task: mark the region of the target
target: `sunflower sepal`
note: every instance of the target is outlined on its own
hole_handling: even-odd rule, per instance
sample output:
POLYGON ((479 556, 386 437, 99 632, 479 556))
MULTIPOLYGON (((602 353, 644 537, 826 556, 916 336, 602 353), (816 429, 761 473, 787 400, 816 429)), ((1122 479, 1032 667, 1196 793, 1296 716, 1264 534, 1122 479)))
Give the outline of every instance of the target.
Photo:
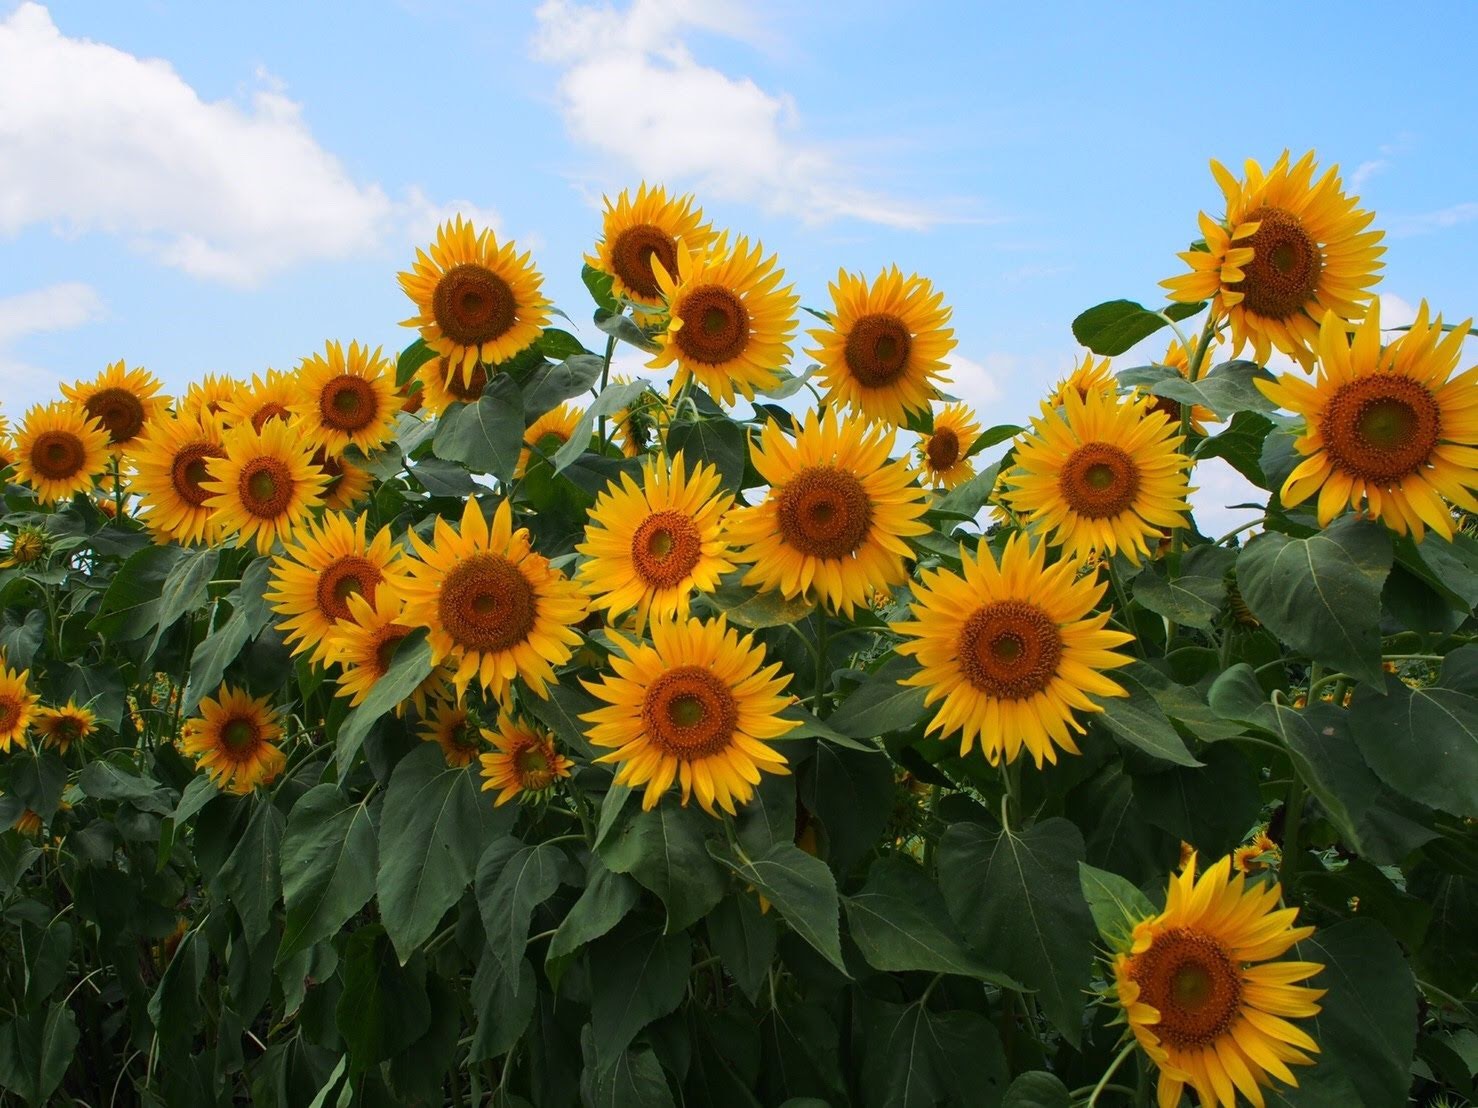
POLYGON ((1094 867, 1081 860, 1078 864, 1080 886, 1099 934, 1111 952, 1116 953, 1130 953, 1135 945, 1135 933, 1140 923, 1154 916, 1158 910, 1146 895, 1130 881, 1120 875, 1094 867))

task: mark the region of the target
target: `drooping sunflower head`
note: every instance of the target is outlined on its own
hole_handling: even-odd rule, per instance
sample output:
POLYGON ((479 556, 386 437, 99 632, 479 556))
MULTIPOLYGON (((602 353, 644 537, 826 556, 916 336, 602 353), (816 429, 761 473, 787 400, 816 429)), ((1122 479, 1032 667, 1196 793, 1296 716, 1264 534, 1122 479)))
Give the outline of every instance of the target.
POLYGON ((1026 523, 1050 533, 1052 544, 1063 546, 1075 559, 1092 552, 1111 553, 1121 551, 1134 563, 1158 544, 1162 531, 1186 523, 1189 459, 1178 450, 1183 441, 1164 413, 1149 411, 1141 400, 1092 391, 1085 400, 1070 390, 1063 411, 1043 405, 1041 417, 1033 420, 1033 430, 1017 441, 1016 468, 1003 479, 1012 489, 1005 497, 1026 523))
POLYGON ((980 433, 980 428, 970 408, 961 402, 947 406, 934 415, 932 432, 922 436, 918 445, 921 474, 923 479, 934 486, 952 489, 974 476, 975 469, 969 455, 980 433))
POLYGON ((347 511, 361 503, 373 485, 373 475, 365 468, 355 464, 340 456, 332 455, 321 447, 313 452, 312 464, 322 470, 326 480, 323 496, 323 506, 331 511, 347 511))
POLYGON ((662 349, 648 365, 653 369, 676 365, 673 383, 674 391, 693 379, 723 404, 733 404, 737 393, 748 399, 779 381, 779 370, 788 363, 799 301, 791 286, 779 287, 785 276, 773 255, 766 260, 761 246, 740 237, 730 250, 727 234, 719 236, 706 250, 696 250, 683 243, 678 246, 676 273, 661 267, 656 278, 669 314, 666 330, 657 339, 662 349))
POLYGON ((1132 1034, 1159 1070, 1159 1104, 1179 1104, 1186 1085, 1193 1087, 1202 1105, 1234 1108, 1238 1092, 1254 1105, 1263 1103, 1262 1088, 1271 1086, 1273 1077, 1296 1086, 1290 1065, 1310 1065, 1320 1046, 1291 1020, 1317 1015, 1323 991, 1298 984, 1324 969, 1317 963, 1281 959, 1295 944, 1313 933, 1313 927, 1294 927, 1298 908, 1279 909, 1281 887, 1272 882, 1249 885, 1243 874, 1231 875, 1230 859, 1224 857, 1198 878, 1194 856, 1182 871, 1171 878, 1165 911, 1134 926, 1130 948, 1115 955, 1115 987, 1132 1034))
POLYGON ((282 618, 278 626, 295 655, 308 650, 311 663, 324 665, 331 655, 330 638, 339 620, 353 621, 348 599, 361 594, 373 602, 380 588, 394 589, 400 579, 395 564, 399 556, 388 527, 381 529, 371 542, 366 533, 367 515, 352 520, 342 514, 329 511, 318 524, 310 520, 296 535, 296 542, 287 545, 283 554, 274 558, 269 589, 264 598, 282 618))
POLYGON ((204 459, 208 477, 201 485, 210 494, 204 504, 212 511, 221 535, 235 534, 239 545, 253 539, 259 553, 267 553, 277 539, 285 542, 321 503, 326 479, 321 469, 311 464, 311 450, 295 425, 271 418, 258 431, 248 423, 226 431, 223 440, 224 455, 204 459))
POLYGON ((1106 628, 1111 614, 1092 612, 1108 586, 1095 574, 1079 577, 1076 564, 1068 559, 1045 565, 1046 544, 1031 548, 1025 534, 1011 535, 998 561, 984 543, 975 556, 962 551, 962 574, 943 569, 926 571, 916 588, 911 621, 891 625, 908 639, 896 649, 917 659, 922 669, 903 683, 927 688, 926 704, 941 703, 927 729, 946 737, 960 731, 962 754, 968 754, 977 739, 990 763, 1013 762, 1025 749, 1037 765, 1057 761, 1057 750, 1079 753, 1072 734, 1085 731, 1075 714, 1102 710, 1094 699, 1127 695, 1103 671, 1128 664, 1133 659, 1115 651, 1132 636, 1106 628))
POLYGON ((140 436, 149 422, 167 408, 170 399, 158 394, 163 385, 152 374, 140 367, 129 370, 121 360, 110 365, 93 381, 62 386, 62 392, 70 400, 82 407, 89 418, 97 420, 107 433, 110 447, 120 452, 130 447, 140 436))
POLYGON ((226 405, 235 399, 243 387, 242 383, 228 375, 206 374, 201 381, 188 384, 185 397, 177 405, 177 415, 199 419, 205 414, 226 418, 226 405))
POLYGON ((0 562, 0 568, 17 568, 36 564, 45 556, 49 545, 46 533, 42 528, 27 525, 21 527, 11 540, 8 550, 2 551, 6 556, 0 562))
POLYGON ((417 559, 407 559, 405 623, 429 628, 433 662, 450 661, 459 697, 475 677, 489 698, 504 700, 516 676, 543 698, 556 666, 568 661, 581 638, 575 628, 587 614, 586 600, 578 586, 549 565, 548 560, 533 550, 527 529, 514 529, 511 506, 506 499, 499 504, 490 527, 475 498, 469 498, 458 530, 437 516, 431 544, 410 532, 417 559))
POLYGON ((596 761, 618 763, 616 783, 644 789, 643 808, 650 810, 675 781, 679 784, 684 806, 694 793, 704 811, 716 815, 715 806, 731 814, 751 800, 762 772, 787 774, 786 759, 767 743, 798 725, 779 716, 789 699, 783 693, 790 676, 780 674, 781 662, 765 666, 765 650, 748 635, 741 636, 721 618, 713 622, 656 620, 651 627, 651 645, 616 637, 621 655, 610 658, 613 673, 585 686, 606 705, 581 717, 592 725, 587 736, 593 745, 611 750, 596 761))
POLYGON ((424 406, 431 415, 441 416, 454 403, 476 403, 490 380, 488 368, 480 363, 465 374, 443 357, 428 359, 417 371, 424 406))
POLYGON ((270 421, 276 420, 285 422, 291 419, 290 407, 296 400, 296 380, 294 375, 268 368, 264 377, 254 374, 250 385, 240 384, 232 396, 222 398, 220 402, 223 426, 230 428, 245 424, 259 431, 270 421))
POLYGON ((502 364, 535 342, 548 322, 550 305, 541 293, 542 277, 532 264, 529 253, 519 254, 511 241, 500 246, 491 228, 479 232, 460 216, 440 226, 429 252, 419 250, 412 271, 399 273, 400 286, 415 303, 419 313, 403 325, 419 327, 422 338, 469 382, 472 370, 480 362, 488 366, 502 364))
POLYGON ((733 569, 722 532, 722 520, 734 498, 720 491, 720 476, 715 466, 700 464, 689 474, 681 452, 670 460, 652 458, 644 465, 640 485, 627 473, 601 493, 590 513, 584 542, 576 549, 587 557, 579 569, 580 580, 592 597, 592 607, 607 610, 612 619, 635 610, 637 633, 645 627, 649 614, 653 618, 687 617, 692 593, 715 591, 720 575, 733 569))
POLYGON ((429 718, 425 720, 419 732, 423 741, 439 743, 448 766, 459 767, 470 765, 483 748, 482 733, 470 708, 465 702, 442 699, 433 706, 429 718))
POLYGON ((594 255, 585 257, 589 265, 611 276, 614 296, 657 308, 663 303, 656 271, 658 263, 669 275, 677 272, 678 242, 694 250, 705 250, 715 236, 691 195, 669 197, 663 186, 650 187, 642 182, 633 197, 623 189, 614 203, 606 196, 602 232, 594 255))
POLYGON ((819 347, 806 351, 820 363, 820 376, 828 388, 822 403, 840 403, 869 420, 902 425, 910 412, 926 412, 939 393, 938 385, 947 381, 945 359, 956 344, 949 323, 951 312, 928 279, 915 275, 905 277, 896 265, 884 270, 870 285, 864 277, 841 271, 830 289, 833 300, 831 326, 809 332, 819 347))
POLYGON ((1266 827, 1260 827, 1253 835, 1251 841, 1245 845, 1235 848, 1231 856, 1233 867, 1238 873, 1251 874, 1265 867, 1278 865, 1282 849, 1269 835, 1266 827))
POLYGON ((557 779, 568 777, 574 763, 556 750, 553 733, 506 713, 501 713, 496 730, 482 729, 482 737, 496 747, 495 751, 480 755, 481 774, 483 778, 482 791, 499 790, 493 804, 500 806, 521 795, 537 796, 550 791, 557 779))
POLYGON ((160 544, 176 541, 185 545, 212 541, 217 535, 213 511, 206 503, 211 494, 203 485, 208 478, 207 460, 225 457, 224 434, 219 417, 203 407, 198 414, 158 418, 149 424, 133 453, 134 474, 130 489, 141 498, 140 515, 160 544))
POLYGON ((1251 344, 1256 362, 1265 363, 1274 347, 1311 368, 1320 322, 1329 310, 1348 322, 1362 318, 1381 267, 1383 232, 1367 230, 1374 214, 1357 208, 1358 198, 1346 195, 1335 166, 1315 180, 1316 166, 1312 150, 1292 164, 1286 150, 1268 171, 1249 159, 1241 181, 1213 159, 1211 170, 1225 195, 1226 213, 1220 223, 1202 212, 1199 220, 1205 247, 1179 254, 1191 271, 1161 282, 1174 301, 1193 302, 1211 299, 1213 312, 1230 320, 1234 356, 1251 344))
POLYGON ((42 504, 54 504, 90 487, 107 470, 109 438, 101 423, 79 406, 69 403, 54 402, 45 406, 35 406, 28 411, 16 441, 16 469, 18 478, 31 487, 42 504))
POLYGON ((289 409, 297 417, 303 434, 317 447, 322 447, 332 454, 340 454, 352 444, 367 455, 380 447, 392 434, 400 403, 396 396, 393 365, 377 348, 373 350, 356 342, 350 342, 347 353, 341 343, 329 341, 322 355, 316 353, 304 359, 297 373, 297 397, 289 409))
POLYGON ((31 691, 29 684, 29 671, 17 671, 7 667, 5 657, 0 654, 0 750, 8 754, 13 746, 27 746, 27 731, 33 720, 39 696, 31 691))
POLYGON ((275 744, 283 736, 278 713, 267 698, 254 698, 244 689, 223 685, 216 697, 205 697, 200 701, 199 716, 186 722, 182 730, 183 750, 197 759, 199 765, 221 789, 237 794, 244 794, 275 779, 285 766, 285 756, 275 744))
POLYGON ((40 707, 36 710, 33 720, 33 726, 42 737, 45 745, 56 748, 65 755, 72 744, 82 742, 96 730, 96 716, 90 709, 78 706, 73 699, 69 699, 63 708, 40 707))
POLYGON ((536 449, 542 457, 548 459, 578 432, 584 415, 584 409, 566 402, 538 417, 524 431, 523 444, 514 474, 515 478, 524 477, 536 449))
POLYGON ((1270 399, 1305 419, 1305 428, 1294 447, 1304 457, 1279 491, 1284 506, 1296 506, 1317 493, 1318 519, 1323 527, 1347 507, 1365 510, 1402 535, 1410 532, 1419 542, 1428 526, 1450 540, 1456 530, 1451 506, 1478 512, 1478 366, 1454 375, 1470 323, 1465 322, 1444 336, 1441 317, 1431 320, 1424 301, 1411 328, 1382 348, 1377 301, 1356 330, 1352 343, 1342 320, 1330 311, 1320 328, 1318 372, 1313 384, 1291 373, 1257 385, 1270 399))
POLYGON ((1111 371, 1109 358, 1095 358, 1092 353, 1087 353, 1068 375, 1055 384, 1045 403, 1050 408, 1064 408, 1069 393, 1076 393, 1081 400, 1086 400, 1090 394, 1101 393, 1117 395, 1118 384, 1111 371))
MULTIPOLYGON (((349 699, 351 707, 358 707, 390 670, 400 645, 416 629, 403 619, 404 602, 391 588, 381 587, 376 592, 373 603, 357 592, 345 597, 351 618, 338 621, 328 637, 328 657, 342 668, 335 695, 349 699)), ((448 674, 444 666, 436 666, 408 698, 422 716, 426 715, 427 697, 442 697, 447 684, 448 674)), ((404 715, 406 701, 396 707, 396 715, 404 715)))
POLYGON ((792 439, 773 421, 765 425, 759 446, 751 448, 751 460, 771 489, 762 504, 733 511, 727 524, 729 542, 738 549, 734 560, 753 564, 743 583, 781 592, 788 598, 813 594, 830 609, 850 615, 856 605, 867 605, 875 592, 888 590, 908 577, 904 560, 914 556, 906 540, 929 530, 921 519, 927 507, 925 491, 913 483, 913 473, 903 461, 889 461, 895 433, 888 428, 841 421, 834 408, 821 418, 811 410, 792 439))

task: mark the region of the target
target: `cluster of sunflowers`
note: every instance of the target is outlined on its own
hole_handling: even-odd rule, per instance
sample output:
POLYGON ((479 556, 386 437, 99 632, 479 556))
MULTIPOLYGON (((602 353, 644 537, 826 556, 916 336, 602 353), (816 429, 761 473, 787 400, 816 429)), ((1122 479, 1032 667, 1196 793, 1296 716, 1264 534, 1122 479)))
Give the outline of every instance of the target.
MULTIPOLYGON (((1018 783, 1023 753, 1039 771, 1079 752, 1088 721, 1131 693, 1116 672, 1135 663, 1136 628, 1107 599, 1121 569, 1179 560, 1192 534, 1190 474, 1218 412, 1194 400, 1235 379, 1301 420, 1279 502, 1285 511, 1313 499, 1319 528, 1352 510, 1414 540, 1455 537, 1455 511, 1478 511, 1478 368, 1454 375, 1469 326, 1446 327, 1422 305, 1412 326, 1385 343, 1372 291, 1384 247, 1334 172, 1284 155, 1267 171, 1250 162, 1241 180, 1214 162, 1226 215, 1201 217, 1202 241, 1183 255, 1190 271, 1164 282, 1175 305, 1210 306, 1199 335, 1180 335, 1158 362, 1183 388, 1125 387, 1091 354, 1049 394, 1028 428, 990 427, 947 394, 951 312, 929 280, 890 267, 872 279, 841 271, 804 351, 817 363, 801 377, 789 373, 801 300, 759 244, 712 229, 692 199, 645 186, 606 205, 603 232, 585 269, 609 342, 599 359, 557 330, 530 255, 457 217, 400 277, 420 339, 395 360, 363 344, 330 342, 289 374, 272 370, 248 383, 208 376, 172 403, 151 374, 120 362, 24 415, 5 456, 39 508, 61 508, 78 494, 164 545, 244 548, 270 560, 265 595, 283 643, 319 681, 330 670, 350 712, 372 711, 383 688, 405 688, 393 709, 459 768, 479 757, 484 789, 537 806, 550 803, 583 762, 540 718, 553 688, 579 681, 593 700, 579 718, 584 739, 647 810, 691 801, 728 827, 771 776, 791 772, 780 739, 835 736, 824 722, 843 697, 827 639, 859 631, 882 645, 866 663, 889 663, 893 691, 920 690, 929 733, 1003 773, 1002 831, 1025 817, 1018 783), (386 517, 376 491, 435 433, 437 456, 459 458, 432 425, 498 416, 502 385, 566 341, 592 371, 539 412, 517 412, 517 461, 503 449, 455 512, 386 517), (593 454, 592 498, 584 528, 562 553, 541 553, 539 517, 526 492, 593 454), (816 679, 802 678, 756 631, 814 618, 816 679), (742 400, 754 408, 731 456, 674 440, 679 425, 732 427, 742 400), (643 350, 671 388, 609 375, 618 340, 643 350), (1298 364, 1279 377, 1242 361, 1212 368, 1216 347, 1266 363, 1275 349, 1298 364), (953 529, 985 507, 993 514, 986 538, 953 529), (805 388, 817 405, 795 414, 774 403, 805 388), (978 468, 982 450, 1013 439, 1004 464, 978 468), (792 617, 754 621, 742 609, 757 602, 792 617), (588 385, 596 398, 586 409, 570 401, 588 385)), ((1260 830, 1250 844, 1202 869, 1189 849, 1160 909, 1139 910, 1116 935, 1104 992, 1133 1033, 1086 1103, 1094 1103, 1136 1044, 1159 1070, 1159 1104, 1170 1108, 1189 1086, 1204 1104, 1262 1103, 1273 1079, 1290 1084, 1320 1046, 1295 1020, 1318 1014, 1320 963, 1284 957, 1313 933, 1282 900, 1280 845, 1260 830)), ((226 681, 171 735, 220 789, 243 796, 267 788, 328 724, 226 681)), ((0 667, 0 750, 26 744, 30 729, 63 752, 97 730, 87 705, 41 708, 24 672, 0 667)), ((49 533, 30 521, 11 535, 6 568, 44 564, 49 533)), ((909 841, 925 842, 931 787, 911 777, 909 841)), ((1170 309, 1153 320, 1174 328, 1191 313, 1170 309)))

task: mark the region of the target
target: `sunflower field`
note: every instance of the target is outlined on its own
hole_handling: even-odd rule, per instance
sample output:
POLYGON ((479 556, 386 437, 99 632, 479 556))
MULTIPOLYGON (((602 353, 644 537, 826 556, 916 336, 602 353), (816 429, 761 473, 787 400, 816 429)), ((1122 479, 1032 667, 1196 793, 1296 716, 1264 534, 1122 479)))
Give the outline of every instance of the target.
POLYGON ((945 290, 894 267, 802 292, 760 244, 707 223, 694 198, 643 185, 608 202, 583 269, 595 323, 578 327, 546 300, 532 256, 457 217, 399 273, 414 340, 398 354, 340 340, 248 382, 207 375, 171 399, 148 371, 121 361, 0 426, 0 912, 0 1089, 26 1105, 381 1105, 1084 1108, 1097 1105, 1462 1106, 1478 1095, 1478 375, 1468 333, 1423 304, 1409 326, 1381 325, 1382 234, 1333 170, 1285 153, 1270 166, 1212 167, 1211 207, 1155 305, 1112 299, 1071 322, 1083 359, 1020 424, 950 397, 951 311, 945 290), (1207 536, 1192 515, 1197 464, 1218 457, 1262 491, 1245 526, 1207 536))

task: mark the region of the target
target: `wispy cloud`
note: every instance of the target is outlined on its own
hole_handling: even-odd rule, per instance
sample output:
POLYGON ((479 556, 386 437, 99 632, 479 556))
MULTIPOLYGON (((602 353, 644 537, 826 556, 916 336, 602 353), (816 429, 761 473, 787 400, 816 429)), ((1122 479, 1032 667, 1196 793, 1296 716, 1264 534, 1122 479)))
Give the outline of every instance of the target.
POLYGON ((1361 162, 1350 174, 1348 183, 1351 190, 1357 193, 1361 192, 1372 177, 1388 168, 1398 156, 1411 150, 1415 143, 1416 135, 1411 132, 1402 132, 1391 142, 1382 144, 1377 147, 1378 157, 1361 162))
POLYGON ((1461 202, 1435 211, 1403 216, 1396 216, 1389 221, 1389 234, 1393 237, 1412 237, 1433 233, 1478 220, 1478 202, 1461 202))
POLYGON ((0 387, 5 405, 17 413, 54 392, 58 377, 54 372, 25 363, 11 352, 17 341, 32 335, 72 329, 100 319, 104 313, 103 300, 91 286, 78 282, 63 282, 0 299, 0 387))

